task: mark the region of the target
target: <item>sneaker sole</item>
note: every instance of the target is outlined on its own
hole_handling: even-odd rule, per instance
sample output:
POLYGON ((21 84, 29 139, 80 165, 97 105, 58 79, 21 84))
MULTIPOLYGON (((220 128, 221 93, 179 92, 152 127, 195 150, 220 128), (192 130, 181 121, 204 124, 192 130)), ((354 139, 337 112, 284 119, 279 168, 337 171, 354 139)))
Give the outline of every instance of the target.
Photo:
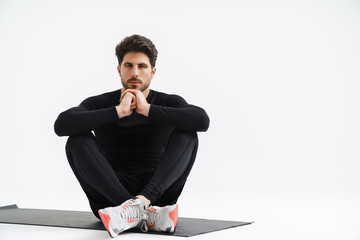
POLYGON ((117 236, 117 234, 115 234, 112 230, 109 225, 109 223, 111 219, 110 215, 103 213, 100 209, 98 212, 103 224, 111 237, 113 238, 117 236))

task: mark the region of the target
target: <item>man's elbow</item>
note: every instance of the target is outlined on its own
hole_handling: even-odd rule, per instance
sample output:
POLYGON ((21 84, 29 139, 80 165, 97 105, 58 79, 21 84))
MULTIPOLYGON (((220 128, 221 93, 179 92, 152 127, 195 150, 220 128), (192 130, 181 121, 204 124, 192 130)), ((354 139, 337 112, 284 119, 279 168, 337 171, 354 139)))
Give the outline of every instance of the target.
POLYGON ((209 127, 210 121, 209 117, 207 116, 205 117, 204 118, 202 122, 201 129, 202 133, 203 132, 207 131, 209 127))
POLYGON ((54 124, 54 133, 55 131, 56 135, 61 136, 67 136, 65 129, 63 118, 61 113, 56 120, 54 124))
POLYGON ((200 132, 204 132, 208 130, 210 122, 210 120, 208 116, 205 111, 199 116, 197 131, 200 132))
POLYGON ((58 123, 59 122, 55 121, 54 126, 54 132, 55 132, 57 136, 64 136, 62 129, 60 128, 58 123))

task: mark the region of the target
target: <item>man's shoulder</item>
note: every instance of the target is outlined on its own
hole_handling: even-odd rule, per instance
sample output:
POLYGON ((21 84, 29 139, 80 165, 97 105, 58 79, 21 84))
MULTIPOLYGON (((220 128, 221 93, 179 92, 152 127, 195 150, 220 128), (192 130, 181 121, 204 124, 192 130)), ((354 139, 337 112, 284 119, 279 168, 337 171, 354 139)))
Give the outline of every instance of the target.
POLYGON ((107 105, 111 105, 110 106, 114 104, 114 102, 118 102, 120 98, 120 89, 117 90, 109 92, 107 92, 92 96, 89 97, 84 100, 83 103, 92 105, 94 107, 98 106, 99 107, 106 107, 107 105))
POLYGON ((89 97, 90 98, 106 98, 120 95, 120 91, 121 93, 120 89, 117 90, 109 92, 107 92, 96 95, 89 97))
POLYGON ((153 97, 156 103, 160 105, 173 105, 173 104, 177 105, 180 103, 186 103, 186 100, 185 102, 184 98, 177 94, 169 93, 162 92, 150 89, 153 95, 153 97))
POLYGON ((183 98, 180 95, 172 93, 167 93, 158 91, 151 89, 151 90, 156 97, 159 98, 167 99, 174 98, 183 98))
POLYGON ((96 95, 91 96, 86 99, 89 99, 98 100, 103 99, 107 99, 115 97, 120 96, 120 89, 117 90, 109 92, 107 92, 96 95))

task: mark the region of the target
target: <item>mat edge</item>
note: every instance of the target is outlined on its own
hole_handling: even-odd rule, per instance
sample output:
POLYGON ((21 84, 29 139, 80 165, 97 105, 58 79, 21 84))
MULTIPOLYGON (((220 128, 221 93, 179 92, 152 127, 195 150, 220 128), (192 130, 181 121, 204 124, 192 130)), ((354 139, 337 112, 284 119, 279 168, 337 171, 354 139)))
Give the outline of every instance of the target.
POLYGON ((18 210, 18 208, 17 204, 11 204, 13 205, 8 205, 2 206, 1 205, 0 210, 9 209, 13 209, 17 208, 18 210))

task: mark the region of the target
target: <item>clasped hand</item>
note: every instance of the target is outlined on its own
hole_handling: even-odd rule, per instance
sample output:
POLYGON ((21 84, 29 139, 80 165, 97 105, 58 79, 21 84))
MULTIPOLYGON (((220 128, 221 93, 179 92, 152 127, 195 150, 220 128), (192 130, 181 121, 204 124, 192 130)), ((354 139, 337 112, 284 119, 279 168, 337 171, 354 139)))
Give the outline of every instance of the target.
POLYGON ((119 118, 125 117, 131 115, 134 109, 138 113, 148 117, 150 108, 150 104, 148 103, 147 102, 145 97, 141 91, 139 90, 132 89, 128 89, 121 93, 120 103, 116 107, 116 108, 119 118))

